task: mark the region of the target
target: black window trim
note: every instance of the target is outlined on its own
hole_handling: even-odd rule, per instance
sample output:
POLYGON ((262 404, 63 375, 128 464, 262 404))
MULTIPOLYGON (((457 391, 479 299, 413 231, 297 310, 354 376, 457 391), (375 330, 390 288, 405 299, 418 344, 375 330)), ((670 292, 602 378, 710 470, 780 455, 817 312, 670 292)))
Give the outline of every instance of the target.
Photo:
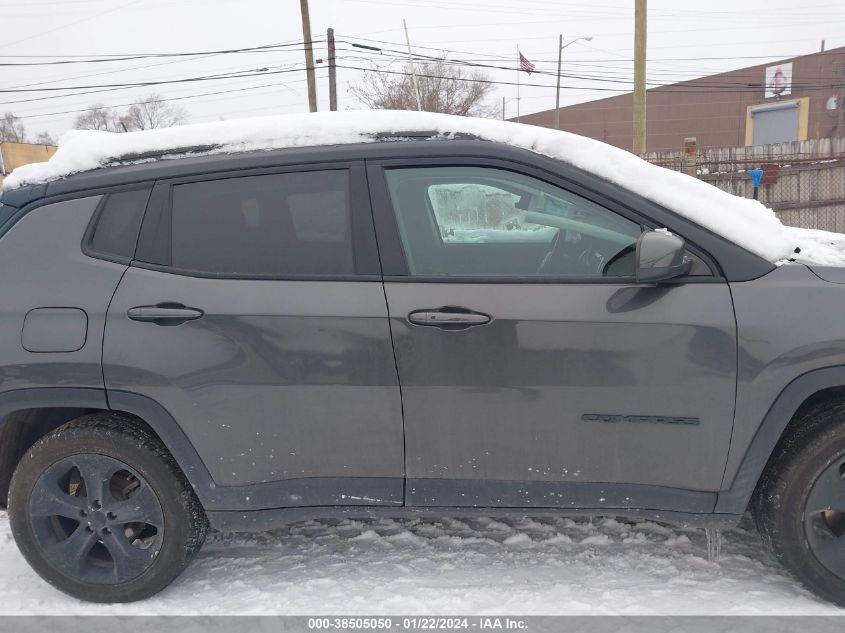
POLYGON ((339 161, 322 163, 308 163, 248 169, 239 169, 211 172, 156 181, 141 228, 136 254, 130 266, 166 273, 196 278, 280 281, 381 281, 382 273, 371 209, 364 161, 339 161), (349 176, 349 206, 354 274, 301 274, 223 273, 175 267, 170 264, 171 252, 170 220, 172 211, 172 192, 174 186, 209 181, 267 175, 309 172, 316 171, 346 171, 349 176), (144 261, 154 258, 157 228, 161 222, 165 222, 167 252, 166 261, 144 261))
POLYGON ((133 260, 140 237, 140 225, 136 238, 132 255, 128 257, 95 249, 92 245, 94 234, 103 212, 112 194, 116 194, 135 191, 147 190, 147 197, 142 213, 141 225, 142 225, 147 211, 154 185, 151 181, 143 183, 135 183, 97 194, 101 196, 96 208, 93 213, 82 239, 81 246, 82 254, 92 258, 127 265, 133 260))
POLYGON ((639 285, 634 277, 562 276, 475 276, 411 275, 409 269, 385 174, 388 169, 439 167, 485 167, 504 170, 540 180, 548 185, 560 188, 586 199, 648 229, 668 228, 686 241, 686 249, 701 259, 710 270, 710 275, 684 276, 665 283, 677 285, 692 283, 725 283, 726 280, 718 263, 710 254, 671 226, 658 222, 636 210, 589 188, 578 182, 530 164, 481 156, 445 156, 420 159, 367 159, 367 174, 371 189, 372 208, 385 281, 412 283, 465 283, 528 284, 605 284, 625 286, 639 285))
MULTIPOLYGON (((82 190, 40 197, 31 200, 19 208, 15 208, 14 213, 0 225, 0 240, 27 215, 41 207, 65 201, 99 197, 104 198, 109 194, 141 189, 148 187, 152 188, 154 183, 150 180, 140 180, 132 182, 94 187, 82 190)), ((98 253, 86 254, 88 256, 101 260, 124 264, 129 264, 124 258, 115 258, 109 254, 104 255, 98 253)), ((85 252, 84 247, 91 221, 95 221, 102 199, 97 203, 97 207, 92 214, 92 217, 80 243, 80 251, 85 252)), ((46 188, 46 183, 38 186, 46 188)))
POLYGON ((145 262, 138 260, 134 260, 129 264, 132 267, 187 277, 206 279, 266 281, 329 281, 348 282, 381 281, 383 277, 379 274, 311 274, 270 274, 252 273, 248 274, 240 273, 220 273, 182 268, 145 262))

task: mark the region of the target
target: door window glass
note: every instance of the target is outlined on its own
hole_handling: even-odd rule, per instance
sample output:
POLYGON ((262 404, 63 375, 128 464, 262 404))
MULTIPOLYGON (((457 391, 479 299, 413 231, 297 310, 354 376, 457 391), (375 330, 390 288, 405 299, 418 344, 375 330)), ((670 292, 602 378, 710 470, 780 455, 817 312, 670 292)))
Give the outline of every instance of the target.
POLYGON ((171 264, 177 268, 215 273, 273 275, 297 274, 342 275, 354 273, 353 250, 350 224, 348 171, 333 170, 264 175, 199 182, 173 186, 171 238, 172 249, 171 264))
POLYGON ((639 224, 570 192, 533 178, 503 169, 475 167, 434 167, 387 170, 387 180, 410 273, 423 276, 606 277, 633 277, 635 273, 635 246, 642 229, 639 224))
POLYGON ((97 253, 125 258, 133 258, 141 223, 150 193, 149 188, 108 194, 104 201, 92 233, 89 245, 91 250, 97 253))

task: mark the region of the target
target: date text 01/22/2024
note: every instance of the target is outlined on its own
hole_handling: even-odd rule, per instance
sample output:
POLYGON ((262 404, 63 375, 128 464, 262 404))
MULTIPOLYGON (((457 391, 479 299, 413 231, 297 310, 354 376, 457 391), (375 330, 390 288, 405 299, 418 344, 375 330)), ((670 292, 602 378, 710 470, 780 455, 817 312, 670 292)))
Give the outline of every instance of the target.
POLYGON ((408 617, 397 619, 382 617, 337 617, 333 618, 309 618, 307 625, 309 630, 395 630, 509 630, 527 630, 527 624, 524 619, 504 617, 477 617, 473 618, 459 617, 408 617))

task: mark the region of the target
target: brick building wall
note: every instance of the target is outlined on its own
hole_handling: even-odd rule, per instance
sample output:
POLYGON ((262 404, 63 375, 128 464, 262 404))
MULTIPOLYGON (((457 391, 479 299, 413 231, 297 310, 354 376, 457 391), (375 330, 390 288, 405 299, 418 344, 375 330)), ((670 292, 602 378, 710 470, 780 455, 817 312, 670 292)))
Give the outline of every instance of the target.
MULTIPOLYGON (((825 138, 845 134, 843 130, 837 131, 837 113, 826 108, 831 97, 841 97, 837 107, 845 107, 841 98, 845 81, 845 47, 760 65, 651 89, 647 93, 647 151, 656 151, 683 147, 684 137, 697 137, 698 147, 725 147, 749 145, 749 107, 785 101, 802 100, 800 115, 802 122, 797 140, 825 138), (792 93, 782 97, 765 98, 766 68, 778 64, 792 64, 792 93)), ((600 140, 630 151, 632 147, 632 93, 565 107, 560 109, 560 127, 565 130, 600 140)), ((548 127, 554 127, 554 109, 521 116, 521 122, 548 127)))

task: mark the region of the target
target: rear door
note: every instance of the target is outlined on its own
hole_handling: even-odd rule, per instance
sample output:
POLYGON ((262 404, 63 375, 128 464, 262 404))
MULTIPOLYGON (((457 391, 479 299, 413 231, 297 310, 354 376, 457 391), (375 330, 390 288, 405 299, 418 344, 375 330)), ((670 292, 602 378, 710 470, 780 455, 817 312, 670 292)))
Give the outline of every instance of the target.
POLYGON ((393 161, 368 166, 404 407, 406 442, 407 504, 542 507, 632 507, 706 512, 712 509, 723 471, 731 433, 735 390, 736 342, 732 303, 726 283, 715 276, 703 259, 692 255, 695 275, 675 284, 651 287, 634 281, 635 245, 645 223, 632 212, 555 181, 554 176, 490 159, 441 160, 439 164, 393 161))
POLYGON ((157 183, 144 221, 136 255, 110 305, 104 348, 104 374, 109 394, 116 402, 123 391, 143 395, 162 405, 179 424, 218 487, 240 492, 241 508, 350 504, 402 504, 403 452, 401 406, 363 166, 358 164, 331 164, 269 173, 227 174, 157 183))

